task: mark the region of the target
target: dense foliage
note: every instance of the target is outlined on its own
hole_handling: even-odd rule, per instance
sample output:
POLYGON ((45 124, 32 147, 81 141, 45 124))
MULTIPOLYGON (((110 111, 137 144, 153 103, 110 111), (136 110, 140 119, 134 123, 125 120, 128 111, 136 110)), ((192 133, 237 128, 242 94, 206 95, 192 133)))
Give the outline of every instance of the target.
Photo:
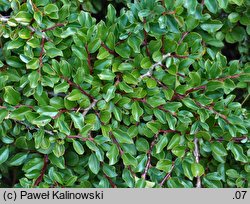
POLYGON ((140 0, 135 1, 49 0, 0 0, 0 187, 191 187, 249 187, 250 175, 250 145, 249 138, 250 122, 248 100, 250 89, 249 37, 250 33, 250 0, 140 0))

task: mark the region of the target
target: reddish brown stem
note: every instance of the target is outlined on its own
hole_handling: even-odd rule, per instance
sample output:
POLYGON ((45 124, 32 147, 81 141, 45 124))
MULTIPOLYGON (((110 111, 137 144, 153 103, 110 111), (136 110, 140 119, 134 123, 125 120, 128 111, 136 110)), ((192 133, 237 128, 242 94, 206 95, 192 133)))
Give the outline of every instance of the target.
POLYGON ((147 154, 147 158, 148 157, 144 172, 143 173, 141 177, 141 178, 145 179, 148 171, 150 167, 151 163, 151 153, 156 142, 158 138, 158 134, 157 133, 154 137, 153 141, 151 143, 150 148, 147 154))
POLYGON ((46 29, 42 30, 42 32, 51 31, 49 30, 54 30, 55 28, 64 26, 64 24, 62 23, 58 23, 53 26, 46 29))
POLYGON ((185 59, 189 57, 186 55, 179 55, 175 53, 176 54, 171 54, 171 57, 185 59))
POLYGON ((240 77, 242 74, 242 73, 238 74, 237 74, 225 77, 216 79, 217 80, 221 81, 225 81, 227 79, 232 79, 240 77))
POLYGON ((220 113, 213 109, 213 107, 209 106, 205 106, 196 101, 195 100, 196 105, 197 105, 202 108, 204 108, 211 111, 215 114, 222 118, 223 119, 229 124, 230 124, 229 120, 228 120, 226 115, 220 113))
POLYGON ((188 34, 190 33, 188 32, 184 32, 182 35, 181 39, 179 40, 178 45, 180 45, 188 34))
POLYGON ((54 119, 56 119, 60 117, 62 113, 64 113, 68 111, 67 109, 63 109, 59 111, 53 118, 54 119))
POLYGON ((206 88, 206 87, 204 84, 203 86, 195 87, 190 89, 186 91, 185 96, 188 95, 188 94, 198 90, 205 90, 206 88))
POLYGON ((174 111, 174 113, 168 110, 167 110, 162 106, 158 106, 157 108, 164 111, 165 112, 169 113, 174 116, 178 116, 177 115, 174 111))
POLYGON ((159 184, 161 188, 167 180, 171 177, 171 174, 173 170, 175 165, 175 161, 173 161, 171 168, 169 172, 169 173, 166 174, 166 175, 160 183, 161 184, 159 184))
POLYGON ((104 173, 105 178, 106 177, 110 184, 112 188, 117 188, 117 187, 114 183, 111 178, 104 173))
POLYGON ((112 134, 111 133, 111 138, 116 145, 119 151, 121 156, 124 154, 124 153, 120 145, 117 140, 116 140, 112 134))
MULTIPOLYGON (((144 29, 143 28, 144 36, 144 44, 146 49, 146 53, 149 58, 150 56, 150 54, 148 46, 148 42, 147 37, 148 39, 148 34, 146 30, 144 29)), ((146 24, 146 20, 145 17, 143 23, 146 24)))
POLYGON ((159 130, 159 133, 177 133, 181 134, 181 132, 177 130, 172 130, 168 129, 170 130, 159 130))
POLYGON ((42 57, 43 59, 44 49, 45 39, 43 36, 41 43, 41 51, 39 57, 39 67, 38 71, 39 73, 42 71, 40 70, 43 65, 43 61, 42 57))
MULTIPOLYGON (((230 139, 230 141, 239 142, 240 142, 245 139, 247 138, 247 136, 243 136, 241 137, 234 137, 230 139)), ((220 142, 227 141, 223 138, 214 139, 216 138, 214 138, 210 141, 216 141, 220 142)))
POLYGON ((46 171, 49 160, 48 159, 48 155, 44 155, 44 164, 39 177, 37 178, 34 184, 34 186, 37 186, 42 182, 45 172, 46 171))
POLYGON ((86 138, 81 135, 68 135, 67 138, 72 139, 81 139, 83 141, 94 141, 94 138, 90 137, 86 138))
POLYGON ((111 54, 115 56, 117 56, 117 53, 113 50, 110 49, 107 45, 102 42, 101 41, 101 46, 111 54))
POLYGON ((91 62, 91 57, 90 53, 88 49, 88 47, 86 44, 85 47, 88 55, 88 59, 87 60, 90 73, 91 76, 93 73, 93 68, 91 62))
POLYGON ((67 83, 71 86, 75 87, 80 90, 83 94, 89 97, 89 100, 90 98, 92 102, 93 101, 95 100, 93 96, 88 93, 81 88, 80 85, 77 84, 72 81, 66 77, 62 76, 59 76, 66 81, 67 81, 67 83))

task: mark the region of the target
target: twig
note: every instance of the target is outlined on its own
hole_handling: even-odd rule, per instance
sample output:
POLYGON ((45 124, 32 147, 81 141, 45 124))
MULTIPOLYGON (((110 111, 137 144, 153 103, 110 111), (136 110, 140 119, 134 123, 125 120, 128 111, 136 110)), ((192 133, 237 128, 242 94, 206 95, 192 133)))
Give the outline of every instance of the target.
POLYGON ((171 57, 185 59, 189 57, 186 55, 179 55, 175 53, 176 54, 171 54, 171 57))
POLYGON ((164 54, 161 61, 156 63, 151 66, 147 72, 139 77, 139 83, 143 78, 147 77, 151 77, 154 69, 158 66, 162 65, 162 62, 168 57, 172 55, 169 53, 165 55, 164 54))
POLYGON ((62 23, 58 23, 53 26, 46 29, 42 30, 42 32, 51 31, 49 30, 54 30, 55 28, 64 26, 64 24, 62 23))
MULTIPOLYGON (((117 147, 119 151, 120 156, 121 156, 125 153, 124 152, 121 147, 119 143, 112 134, 111 132, 110 135, 110 136, 114 144, 116 144, 117 147)), ((131 166, 126 167, 128 168, 128 169, 135 178, 136 175, 131 168, 131 166)))
POLYGON ((94 101, 95 100, 93 96, 88 93, 84 90, 83 90, 81 86, 75 83, 68 78, 63 76, 59 76, 66 81, 67 81, 67 83, 71 86, 76 87, 79 91, 80 89, 81 93, 85 94, 84 95, 88 96, 90 100, 94 101))
POLYGON ((141 178, 145 179, 148 171, 151 164, 151 153, 156 142, 158 138, 158 134, 159 133, 155 134, 154 138, 150 146, 150 148, 147 154, 147 158, 148 157, 144 172, 141 177, 141 178))
MULTIPOLYGON (((199 157, 200 153, 199 155, 199 149, 198 144, 199 146, 198 142, 198 138, 195 137, 194 139, 194 143, 195 147, 193 154, 194 154, 196 163, 199 163, 199 157)), ((197 188, 201 188, 201 180, 200 176, 195 177, 197 178, 196 186, 197 188)))
POLYGON ((81 136, 83 135, 67 135, 67 138, 72 139, 81 139, 83 141, 94 141, 94 138, 90 137, 86 137, 88 138, 81 136))
POLYGON ((159 130, 159 133, 177 133, 181 134, 181 132, 177 130, 172 130, 168 129, 170 130, 159 130))
MULTIPOLYGON (((241 137, 234 137, 229 140, 231 141, 238 142, 242 142, 241 141, 248 138, 247 136, 243 136, 241 137)), ((223 138, 221 138, 215 139, 217 138, 213 138, 209 141, 216 141, 220 142, 227 141, 223 138)))
POLYGON ((3 22, 8 22, 9 18, 9 17, 4 16, 0 15, 0 21, 3 22))
POLYGON ((250 95, 249 93, 243 101, 241 105, 243 105, 248 99, 250 95))
POLYGON ((39 31, 34 28, 31 26, 27 26, 27 28, 31 31, 33 32, 31 33, 41 33, 43 39, 44 37, 47 41, 51 41, 44 32, 39 31))
POLYGON ((124 153, 120 145, 113 135, 111 133, 110 136, 113 141, 116 145, 118 149, 121 156, 124 154, 124 153))
POLYGON ((161 188, 167 180, 171 177, 171 174, 175 166, 175 161, 173 161, 170 171, 169 171, 160 183, 161 184, 159 184, 161 188))
POLYGON ((64 93, 59 93, 55 94, 54 92, 46 92, 51 96, 56 97, 57 96, 66 97, 68 95, 64 93))
MULTIPOLYGON (((144 44, 146 49, 146 53, 149 58, 150 56, 150 54, 148 46, 148 42, 147 37, 148 39, 148 34, 146 30, 144 29, 143 28, 144 38, 144 44)), ((143 20, 144 26, 146 23, 146 18, 144 18, 143 20)))
POLYGON ((89 46, 85 45, 85 48, 87 52, 88 58, 87 60, 90 74, 91 76, 93 73, 93 68, 91 64, 91 57, 90 53, 88 49, 88 47, 89 46))
POLYGON ((45 172, 46 171, 49 160, 48 159, 48 155, 46 155, 48 154, 44 155, 44 164, 39 177, 37 178, 34 184, 34 186, 38 186, 43 179, 45 172))
POLYGON ((218 78, 214 80, 225 81, 227 79, 232 79, 240 77, 243 73, 238 73, 240 74, 237 74, 225 77, 221 78, 218 78))
POLYGON ((113 50, 112 50, 105 44, 103 43, 105 42, 101 42, 101 46, 107 51, 111 54, 115 56, 117 56, 117 53, 113 50))
POLYGON ((44 49, 45 39, 46 38, 42 37, 41 46, 41 51, 39 57, 39 67, 38 72, 41 73, 41 70, 40 70, 43 64, 43 63, 42 59, 43 61, 42 57, 43 59, 44 49))
POLYGON ((98 101, 99 100, 93 99, 93 101, 90 105, 90 106, 86 108, 82 114, 84 117, 89 111, 89 110, 93 108, 94 106, 95 108, 95 106, 98 101))
MULTIPOLYGON (((38 128, 31 126, 28 124, 27 124, 24 122, 16 120, 14 120, 15 122, 25 126, 27 129, 31 130, 35 130, 39 131, 41 129, 39 128, 38 128)), ((44 132, 50 135, 55 135, 53 131, 45 130, 44 131, 44 132)))
POLYGON ((213 107, 209 106, 205 106, 196 101, 193 102, 197 103, 195 104, 202 108, 204 108, 211 111, 215 114, 222 118, 223 119, 228 123, 230 124, 229 120, 228 120, 226 115, 220 113, 213 109, 213 107))
POLYGON ((179 40, 178 45, 180 45, 188 34, 190 33, 188 32, 184 32, 182 35, 181 39, 179 40))
POLYGON ((104 173, 105 178, 106 177, 110 184, 112 188, 117 188, 117 187, 114 183, 111 178, 104 173))

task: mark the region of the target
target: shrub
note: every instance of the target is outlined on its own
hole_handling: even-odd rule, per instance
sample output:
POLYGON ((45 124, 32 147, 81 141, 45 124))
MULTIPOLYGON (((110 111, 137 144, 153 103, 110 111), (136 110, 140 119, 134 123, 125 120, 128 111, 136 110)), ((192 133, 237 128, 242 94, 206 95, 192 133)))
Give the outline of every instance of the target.
POLYGON ((107 11, 105 18, 96 19, 90 15, 97 12, 86 7, 85 3, 94 4, 98 1, 66 0, 57 1, 47 0, 5 0, 0 2, 0 37, 0 139, 0 187, 7 187, 178 187, 249 187, 249 163, 250 147, 248 130, 250 126, 249 111, 246 106, 249 93, 250 66, 249 61, 249 44, 250 24, 249 1, 239 0, 167 0, 157 1, 153 0, 125 1, 122 9, 118 12, 115 7, 120 1, 114 1, 106 8, 99 4, 99 11, 107 11))

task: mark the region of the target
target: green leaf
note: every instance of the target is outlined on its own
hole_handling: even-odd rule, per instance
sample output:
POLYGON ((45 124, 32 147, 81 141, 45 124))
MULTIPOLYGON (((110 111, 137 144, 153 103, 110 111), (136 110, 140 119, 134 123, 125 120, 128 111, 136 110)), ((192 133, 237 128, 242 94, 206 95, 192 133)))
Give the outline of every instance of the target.
POLYGON ((3 146, 0 150, 0 165, 7 161, 7 160, 9 156, 9 147, 7 146, 3 146))
POLYGON ((167 135, 164 135, 160 137, 160 139, 155 146, 156 148, 156 153, 158 154, 162 152, 165 147, 166 147, 168 143, 168 139, 167 135))
POLYGON ((82 130, 84 126, 84 118, 82 114, 78 112, 77 114, 77 112, 73 113, 74 112, 70 113, 70 116, 72 120, 74 123, 75 128, 79 128, 77 129, 82 130))
POLYGON ((191 169, 191 164, 185 161, 183 161, 182 166, 182 167, 184 171, 184 175, 190 179, 191 180, 193 180, 193 175, 191 169))
POLYGON ((56 48, 48 48, 50 49, 46 50, 46 55, 51 58, 54 58, 60 56, 62 57, 63 55, 63 53, 60 49, 56 48))
POLYGON ((34 71, 30 73, 28 77, 28 78, 30 82, 30 87, 32 88, 36 88, 38 85, 39 81, 39 77, 40 77, 38 72, 36 71, 34 71))
POLYGON ((32 171, 36 171, 36 170, 40 171, 42 168, 44 164, 43 159, 39 157, 36 157, 31 159, 25 163, 22 169, 25 173, 31 173, 32 171))
POLYGON ((180 135, 179 134, 175 134, 171 139, 167 147, 168 150, 172 149, 178 145, 179 145, 180 139, 180 135))
POLYGON ((222 28, 223 24, 222 25, 221 21, 217 20, 208 20, 210 21, 205 22, 207 23, 201 24, 201 28, 205 31, 210 32, 208 33, 213 33, 217 31, 221 28, 222 28))
POLYGON ((54 117, 57 115, 58 111, 57 109, 51 106, 44 106, 37 109, 37 111, 38 113, 45 116, 54 117))
POLYGON ((248 158, 244 153, 242 146, 238 145, 240 144, 228 143, 228 149, 230 149, 234 156, 235 160, 240 161, 245 163, 248 162, 248 158))
POLYGON ((133 69, 133 65, 129 63, 122 63, 118 66, 118 70, 121 71, 129 71, 133 69))
POLYGON ((191 169, 193 176, 198 177, 199 175, 199 177, 203 175, 205 171, 204 172, 204 168, 201 164, 197 163, 192 163, 191 165, 191 169))
POLYGON ((55 86, 54 89, 54 93, 57 94, 63 92, 61 93, 66 93, 68 91, 69 85, 68 83, 64 82, 62 83, 61 83, 55 86))
POLYGON ((140 64, 143 69, 147 69, 151 67, 152 65, 152 64, 149 57, 144 57, 141 62, 140 64))
POLYGON ((184 98, 183 100, 182 98, 182 102, 189 108, 193 110, 197 110, 199 108, 192 99, 188 98, 184 98))
POLYGON ((204 2, 208 10, 213 13, 216 13, 218 9, 217 1, 215 0, 205 0, 204 2))
POLYGON ((127 41, 129 46, 132 48, 135 53, 140 53, 140 46, 142 42, 142 40, 136 36, 131 36, 127 39, 129 40, 127 41))
POLYGON ((124 153, 122 156, 123 161, 125 166, 130 166, 130 165, 136 168, 138 164, 137 160, 134 158, 136 157, 134 157, 129 153, 124 153))
POLYGON ((79 141, 73 140, 73 147, 76 152, 80 155, 82 155, 84 153, 84 149, 82 145, 79 141))
POLYGON ((101 80, 109 80, 107 81, 112 80, 115 78, 115 74, 108 69, 103 70, 99 75, 98 73, 98 75, 101 80))
POLYGON ((54 4, 49 4, 45 6, 44 9, 45 14, 50 14, 56 12, 60 11, 59 10, 58 7, 54 4))
POLYGON ((35 58, 33 58, 33 59, 29 61, 26 65, 27 69, 38 69, 39 67, 39 59, 35 58))
POLYGON ((64 145, 56 143, 54 149, 53 150, 53 154, 54 152, 55 156, 59 158, 59 157, 63 156, 65 152, 65 148, 64 145))
POLYGON ((16 91, 13 87, 9 86, 7 86, 3 89, 5 90, 3 97, 4 101, 12 105, 16 105, 21 101, 21 97, 20 93, 16 91))
POLYGON ((227 154, 227 152, 222 143, 218 142, 215 142, 211 144, 211 149, 213 153, 218 155, 219 156, 226 156, 227 154))
POLYGON ((71 48, 74 54, 81 60, 86 60, 88 59, 88 55, 85 47, 78 47, 74 45, 71 47, 71 48))
POLYGON ((113 178, 117 176, 116 170, 114 166, 110 166, 106 164, 104 164, 103 167, 103 171, 108 177, 113 178))
POLYGON ((147 140, 143 138, 138 138, 140 139, 136 140, 136 149, 139 151, 143 152, 147 152, 149 149, 149 144, 147 140))
POLYGON ((241 6, 244 2, 244 0, 229 0, 230 3, 233 3, 239 5, 237 6, 241 6))
POLYGON ((99 48, 101 44, 101 43, 100 39, 96 39, 94 40, 88 44, 88 49, 90 53, 95 53, 99 48))
POLYGON ((93 153, 92 153, 89 158, 88 163, 89 168, 94 174, 98 174, 98 173, 100 169, 100 163, 95 154, 93 153))
POLYGON ((167 173, 171 170, 172 166, 172 161, 170 160, 161 160, 157 162, 156 167, 158 169, 163 171, 167 173))
POLYGON ((68 100, 71 101, 76 101, 81 99, 85 97, 84 96, 83 93, 79 90, 77 89, 76 89, 72 90, 72 91, 67 97, 68 100))
POLYGON ((9 162, 9 165, 12 166, 19 166, 23 164, 27 158, 28 154, 29 153, 18 153, 12 157, 9 162))
POLYGON ((9 50, 16 49, 21 47, 26 43, 24 41, 19 38, 18 38, 14 40, 9 42, 7 48, 9 50))
POLYGON ((114 131, 113 129, 113 134, 115 138, 119 143, 132 144, 133 144, 133 140, 132 139, 128 134, 128 133, 124 131, 119 129, 115 129, 114 131))
POLYGON ((220 81, 209 81, 207 85, 207 91, 213 91, 224 87, 224 83, 220 81))
POLYGON ((28 12, 23 11, 19 11, 14 18, 16 21, 24 25, 28 25, 31 21, 32 19, 32 15, 28 12))
POLYGON ((140 117, 142 116, 144 111, 143 110, 140 106, 138 102, 139 101, 135 101, 132 105, 131 107, 132 109, 132 116, 134 117, 135 121, 139 122, 140 121, 140 117))
POLYGON ((109 150, 106 154, 109 160, 109 165, 113 165, 117 163, 119 154, 119 151, 116 145, 112 145, 109 150))
POLYGON ((197 5, 197 3, 198 5, 197 0, 185 0, 184 2, 184 6, 190 14, 194 14, 196 10, 197 5))
POLYGON ((59 157, 56 157, 52 152, 51 155, 50 153, 48 157, 50 161, 50 162, 57 167, 61 169, 65 169, 65 161, 63 156, 59 157))
POLYGON ((224 9, 226 8, 228 4, 228 0, 217 0, 219 4, 219 8, 220 7, 224 9))
POLYGON ((150 97, 146 100, 148 101, 146 102, 154 108, 160 106, 160 105, 164 105, 166 102, 163 98, 159 97, 150 97))
POLYGON ((114 86, 110 86, 106 93, 103 97, 106 102, 108 102, 115 97, 115 95, 116 87, 114 86))
POLYGON ((231 178, 236 179, 240 177, 240 174, 234 169, 229 169, 226 171, 226 175, 231 178))
POLYGON ((8 117, 8 111, 5 109, 0 109, 0 122, 1 124, 6 117, 7 115, 8 117))
POLYGON ((166 119, 168 123, 169 127, 171 130, 175 130, 176 122, 177 124, 177 119, 169 113, 164 114, 166 115, 166 119))

